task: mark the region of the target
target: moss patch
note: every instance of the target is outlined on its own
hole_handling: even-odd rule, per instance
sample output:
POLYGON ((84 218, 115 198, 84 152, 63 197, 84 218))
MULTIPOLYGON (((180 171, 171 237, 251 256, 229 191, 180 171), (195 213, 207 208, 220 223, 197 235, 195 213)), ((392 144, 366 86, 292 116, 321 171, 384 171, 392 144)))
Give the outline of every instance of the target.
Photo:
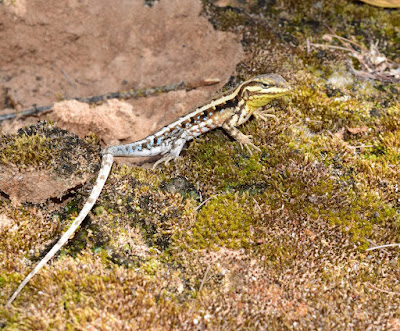
POLYGON ((76 136, 64 130, 62 130, 47 122, 39 122, 39 124, 19 130, 17 135, 2 135, 0 139, 0 163, 5 164, 12 164, 21 168, 26 168, 29 166, 48 169, 52 167, 61 175, 69 175, 74 172, 80 173, 85 166, 82 162, 86 160, 87 166, 92 166, 98 159, 96 156, 99 148, 92 145, 97 142, 94 137, 90 137, 85 140, 81 140, 76 136))
POLYGON ((214 248, 223 247, 235 249, 248 247, 251 240, 252 242, 251 227, 253 203, 248 204, 249 196, 241 196, 229 194, 222 197, 217 197, 209 202, 199 213, 195 224, 185 236, 181 240, 191 249, 214 248))

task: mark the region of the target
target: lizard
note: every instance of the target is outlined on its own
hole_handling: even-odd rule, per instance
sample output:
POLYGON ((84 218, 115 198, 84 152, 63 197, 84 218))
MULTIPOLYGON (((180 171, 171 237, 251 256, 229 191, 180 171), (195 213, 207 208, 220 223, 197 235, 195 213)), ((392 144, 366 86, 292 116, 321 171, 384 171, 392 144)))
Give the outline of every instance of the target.
POLYGON ((250 146, 259 151, 260 149, 252 143, 252 137, 245 135, 236 128, 247 121, 252 116, 266 120, 266 117, 259 109, 273 100, 289 93, 291 89, 290 85, 278 74, 263 74, 248 80, 208 102, 204 105, 189 112, 175 121, 143 139, 128 144, 106 147, 102 152, 102 164, 94 186, 86 202, 80 212, 67 231, 63 233, 60 239, 26 277, 8 300, 5 307, 9 307, 24 287, 39 271, 65 244, 71 237, 90 211, 99 196, 112 168, 114 157, 134 157, 163 156, 154 164, 154 168, 161 162, 167 162, 178 157, 186 143, 200 135, 216 128, 221 127, 234 139, 242 145, 246 146, 251 154, 250 146))

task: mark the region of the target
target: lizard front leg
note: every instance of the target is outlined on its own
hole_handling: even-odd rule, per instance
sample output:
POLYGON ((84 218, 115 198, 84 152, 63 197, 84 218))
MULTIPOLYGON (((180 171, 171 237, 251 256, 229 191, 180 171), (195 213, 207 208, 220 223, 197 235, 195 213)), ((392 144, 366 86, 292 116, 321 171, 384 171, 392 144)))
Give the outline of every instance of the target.
POLYGON ((246 147, 250 154, 252 154, 250 147, 258 151, 261 151, 261 149, 252 143, 252 136, 248 135, 246 135, 241 132, 235 127, 227 123, 223 123, 222 127, 232 138, 238 141, 241 145, 246 147))

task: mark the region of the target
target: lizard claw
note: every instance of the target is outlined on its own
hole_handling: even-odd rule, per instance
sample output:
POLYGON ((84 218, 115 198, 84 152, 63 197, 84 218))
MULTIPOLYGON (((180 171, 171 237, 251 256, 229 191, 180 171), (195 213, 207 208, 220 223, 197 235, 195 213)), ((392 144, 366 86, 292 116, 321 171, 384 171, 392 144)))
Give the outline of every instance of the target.
POLYGON ((265 121, 268 121, 268 118, 272 118, 277 122, 279 121, 276 115, 266 113, 265 111, 256 110, 253 114, 253 116, 257 118, 257 119, 261 119, 265 121))
POLYGON ((157 167, 157 166, 164 162, 165 165, 168 165, 171 160, 175 160, 180 157, 178 156, 167 155, 163 157, 155 162, 152 168, 154 171, 157 167))
POLYGON ((260 152, 261 152, 261 150, 258 146, 254 145, 252 141, 253 137, 250 135, 242 135, 239 142, 242 149, 243 149, 243 145, 247 149, 250 155, 253 155, 252 149, 257 151, 260 152))

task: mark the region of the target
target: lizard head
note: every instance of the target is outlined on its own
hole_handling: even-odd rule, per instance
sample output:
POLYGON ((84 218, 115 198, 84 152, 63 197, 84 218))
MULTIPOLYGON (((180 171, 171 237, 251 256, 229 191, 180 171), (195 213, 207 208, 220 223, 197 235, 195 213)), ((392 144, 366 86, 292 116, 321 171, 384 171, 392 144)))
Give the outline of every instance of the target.
POLYGON ((282 96, 287 94, 291 91, 291 87, 286 81, 286 80, 279 75, 275 74, 265 74, 253 78, 243 83, 238 89, 238 97, 245 100, 246 104, 250 109, 255 110, 265 105, 274 99, 282 96))

